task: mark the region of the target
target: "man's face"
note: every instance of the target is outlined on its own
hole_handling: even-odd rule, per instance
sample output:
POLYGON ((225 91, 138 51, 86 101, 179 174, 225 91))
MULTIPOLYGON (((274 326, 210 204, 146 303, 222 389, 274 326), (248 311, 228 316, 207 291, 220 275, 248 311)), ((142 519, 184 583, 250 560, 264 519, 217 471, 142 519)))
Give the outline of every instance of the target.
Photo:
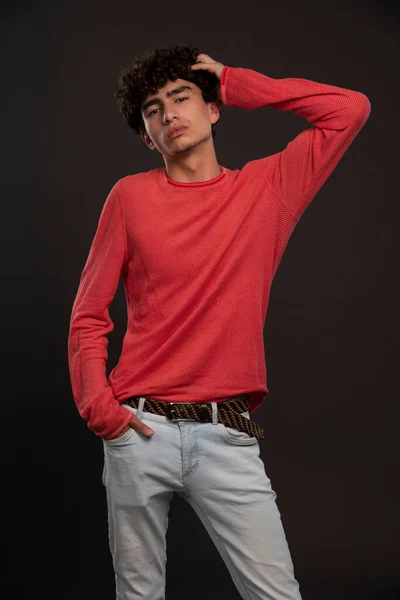
POLYGON ((146 131, 142 133, 142 138, 149 146, 157 149, 164 156, 173 158, 212 138, 211 125, 217 122, 219 118, 219 107, 217 102, 206 103, 203 99, 200 88, 195 84, 183 79, 178 79, 169 82, 154 95, 149 95, 142 104, 141 112, 146 131), (171 136, 171 132, 177 128, 181 129, 171 136))

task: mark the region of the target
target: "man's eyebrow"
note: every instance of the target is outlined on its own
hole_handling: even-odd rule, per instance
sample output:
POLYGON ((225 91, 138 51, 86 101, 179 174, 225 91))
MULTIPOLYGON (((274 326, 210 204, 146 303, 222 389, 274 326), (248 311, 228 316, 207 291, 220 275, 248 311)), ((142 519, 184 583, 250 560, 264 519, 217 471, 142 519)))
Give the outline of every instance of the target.
MULTIPOLYGON (((180 93, 185 90, 193 91, 192 87, 186 85, 182 85, 168 92, 167 92, 166 96, 169 97, 180 93)), ((159 97, 155 97, 149 101, 144 104, 141 109, 142 111, 143 112, 152 105, 161 103, 161 101, 159 97)))

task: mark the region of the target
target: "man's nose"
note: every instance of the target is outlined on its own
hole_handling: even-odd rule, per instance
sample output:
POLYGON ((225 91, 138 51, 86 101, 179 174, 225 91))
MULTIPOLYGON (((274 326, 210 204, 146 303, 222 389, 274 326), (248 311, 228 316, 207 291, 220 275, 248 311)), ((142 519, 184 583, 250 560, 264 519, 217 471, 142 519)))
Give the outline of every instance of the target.
POLYGON ((178 118, 179 115, 177 106, 173 104, 169 105, 166 105, 165 108, 163 118, 164 123, 168 123, 172 121, 173 118, 178 118))

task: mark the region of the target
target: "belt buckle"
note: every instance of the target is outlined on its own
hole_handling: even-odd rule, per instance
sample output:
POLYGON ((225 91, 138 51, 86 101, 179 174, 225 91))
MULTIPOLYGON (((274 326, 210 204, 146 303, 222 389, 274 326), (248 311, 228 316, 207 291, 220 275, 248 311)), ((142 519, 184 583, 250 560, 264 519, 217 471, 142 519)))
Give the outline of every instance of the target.
MULTIPOLYGON (((197 421, 197 419, 188 418, 182 417, 177 416, 176 412, 175 411, 174 405, 191 404, 193 403, 178 403, 168 402, 170 403, 166 403, 165 409, 167 417, 171 420, 174 421, 182 420, 185 421, 197 421)), ((207 414, 206 404, 201 404, 200 406, 204 411, 205 409, 205 414, 207 414)))
POLYGON ((192 421, 196 419, 193 419, 182 417, 177 416, 175 407, 174 406, 183 403, 176 403, 171 402, 167 403, 165 408, 166 412, 166 416, 171 420, 174 421, 183 420, 188 421, 192 421))

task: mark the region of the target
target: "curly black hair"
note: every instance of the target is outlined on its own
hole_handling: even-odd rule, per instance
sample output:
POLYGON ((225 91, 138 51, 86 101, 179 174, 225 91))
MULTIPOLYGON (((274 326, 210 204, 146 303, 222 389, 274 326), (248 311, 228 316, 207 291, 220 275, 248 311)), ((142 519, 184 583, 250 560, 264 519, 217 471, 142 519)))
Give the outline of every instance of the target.
MULTIPOLYGON (((145 129, 140 107, 149 94, 154 94, 169 81, 174 81, 179 78, 192 82, 200 88, 205 102, 218 102, 221 110, 222 106, 218 95, 220 82, 216 75, 205 70, 200 69, 194 71, 190 68, 192 64, 196 63, 197 57, 202 51, 191 44, 172 44, 164 46, 160 46, 146 52, 135 58, 131 66, 120 67, 117 91, 113 94, 117 101, 119 108, 128 125, 135 134, 141 134, 145 129)), ((215 124, 212 124, 212 137, 215 137, 215 124)))

